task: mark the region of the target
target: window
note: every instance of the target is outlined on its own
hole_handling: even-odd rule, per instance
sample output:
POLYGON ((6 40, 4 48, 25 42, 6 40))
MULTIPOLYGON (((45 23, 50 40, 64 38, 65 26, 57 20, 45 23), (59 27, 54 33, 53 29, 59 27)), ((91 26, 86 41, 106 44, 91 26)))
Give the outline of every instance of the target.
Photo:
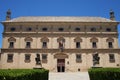
POLYGON ((97 46, 96 42, 92 42, 92 48, 97 48, 97 46))
POLYGON ((8 54, 7 57, 7 62, 13 62, 13 54, 8 54))
POLYGON ((64 29, 62 28, 57 29, 60 31, 64 31, 64 29))
POLYGON ((47 63, 47 54, 42 54, 42 63, 47 63))
POLYGON ((25 29, 28 31, 32 31, 32 28, 28 27, 30 28, 25 29))
POLYGON ((78 63, 82 62, 81 54, 76 54, 76 62, 78 63))
POLYGON ((75 28, 75 31, 80 31, 80 28, 75 28))
POLYGON ((113 46, 112 42, 108 42, 108 46, 109 48, 113 48, 113 46))
POLYGON ((109 54, 109 61, 111 62, 115 62, 115 58, 114 54, 109 54))
POLYGON ((30 42, 26 42, 26 48, 31 48, 31 43, 30 42))
POLYGON ((106 31, 109 32, 111 31, 111 28, 106 28, 106 31))
POLYGON ((42 48, 47 48, 47 42, 43 42, 42 48))
POLYGON ((14 31, 17 30, 13 27, 9 29, 12 31, 14 31))
POLYGON ((23 61, 28 62, 30 62, 30 59, 31 55, 29 54, 25 54, 25 60, 23 61))
POLYGON ((76 48, 80 48, 80 42, 76 42, 76 48))
POLYGON ((47 31, 49 29, 45 28, 42 28, 42 31, 47 31))
POLYGON ((96 30, 96 28, 91 28, 91 31, 95 32, 96 30))
POLYGON ((9 42, 9 48, 14 48, 14 42, 9 42))

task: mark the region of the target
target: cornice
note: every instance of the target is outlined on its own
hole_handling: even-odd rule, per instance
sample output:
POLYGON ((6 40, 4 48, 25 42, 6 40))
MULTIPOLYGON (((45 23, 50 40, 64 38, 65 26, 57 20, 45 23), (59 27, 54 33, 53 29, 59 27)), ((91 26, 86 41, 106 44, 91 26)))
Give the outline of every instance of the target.
POLYGON ((25 37, 29 36, 30 37, 42 37, 46 36, 49 37, 59 37, 57 36, 71 37, 79 36, 82 37, 97 37, 95 36, 100 37, 109 37, 113 36, 114 37, 118 37, 118 33, 110 33, 112 34, 108 33, 110 34, 104 33, 68 33, 70 32, 66 33, 53 33, 49 32, 51 33, 3 33, 3 37, 12 37, 10 36, 19 37, 25 37))
MULTIPOLYGON (((57 53, 61 51, 58 49, 1 49, 1 53, 57 53)), ((96 53, 94 52, 103 53, 120 53, 120 49, 65 49, 64 48, 63 53, 96 53)))
POLYGON ((0 22, 4 25, 40 25, 44 24, 49 25, 54 25, 52 24, 57 25, 61 24, 64 25, 72 25, 76 24, 81 25, 118 25, 120 23, 118 22, 0 22))

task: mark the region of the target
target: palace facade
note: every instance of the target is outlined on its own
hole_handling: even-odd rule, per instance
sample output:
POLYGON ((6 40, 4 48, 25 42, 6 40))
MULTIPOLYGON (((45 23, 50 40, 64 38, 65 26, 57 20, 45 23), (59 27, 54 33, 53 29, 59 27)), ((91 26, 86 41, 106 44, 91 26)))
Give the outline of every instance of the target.
POLYGON ((85 71, 94 66, 93 64, 94 60, 94 56, 93 55, 97 53, 99 57, 99 62, 96 64, 100 67, 120 67, 120 50, 118 46, 118 36, 117 27, 119 23, 119 22, 115 21, 114 13, 112 10, 110 13, 110 19, 108 19, 100 17, 81 17, 75 16, 77 17, 55 16, 51 16, 31 17, 33 16, 25 17, 20 17, 12 19, 11 18, 11 13, 9 9, 7 12, 6 21, 3 21, 2 23, 4 27, 3 38, 3 45, 1 50, 0 59, 0 68, 3 69, 22 69, 20 68, 26 69, 30 69, 34 68, 37 64, 35 58, 36 58, 36 54, 39 55, 40 59, 40 64, 43 68, 48 69, 53 72, 70 72, 85 71))

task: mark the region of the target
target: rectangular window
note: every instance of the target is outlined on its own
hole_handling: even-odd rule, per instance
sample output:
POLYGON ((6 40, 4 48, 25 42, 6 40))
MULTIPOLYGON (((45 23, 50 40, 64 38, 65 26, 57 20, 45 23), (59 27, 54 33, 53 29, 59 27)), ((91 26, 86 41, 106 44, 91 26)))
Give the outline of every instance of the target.
POLYGON ((97 48, 97 46, 96 42, 92 42, 92 48, 97 48))
POLYGON ((7 57, 7 62, 13 62, 13 54, 8 54, 7 57))
POLYGON ((47 42, 43 42, 42 48, 47 48, 47 42))
POLYGON ((26 48, 31 48, 31 43, 30 42, 26 42, 26 48))
POLYGON ((106 28, 106 31, 109 32, 111 31, 111 28, 106 28))
POLYGON ((23 61, 27 62, 30 62, 31 60, 30 59, 31 55, 29 54, 25 54, 25 60, 23 61))
POLYGON ((42 63, 47 63, 47 54, 42 54, 42 63))
POLYGON ((114 63, 115 62, 115 58, 114 54, 109 54, 109 60, 112 64, 112 61, 114 63))
POLYGON ((108 46, 109 48, 113 48, 113 46, 112 42, 108 42, 108 46))
POLYGON ((77 63, 81 63, 82 61, 82 59, 81 54, 76 54, 76 61, 77 63))
POLYGON ((14 42, 10 42, 9 44, 9 48, 14 48, 14 42))
POLYGON ((76 48, 80 48, 80 42, 76 42, 76 48))
POLYGON ((96 32, 96 28, 91 28, 91 31, 96 32))

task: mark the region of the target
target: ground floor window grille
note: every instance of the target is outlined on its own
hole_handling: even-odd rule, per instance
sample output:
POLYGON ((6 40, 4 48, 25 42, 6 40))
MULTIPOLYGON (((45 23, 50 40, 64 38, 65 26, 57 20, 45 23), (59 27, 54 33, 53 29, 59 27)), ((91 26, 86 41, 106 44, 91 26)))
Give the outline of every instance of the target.
POLYGON ((115 61, 115 55, 113 54, 109 54, 109 62, 114 63, 115 61))
POLYGON ((82 59, 81 54, 76 54, 76 61, 77 63, 81 63, 82 61, 82 59))
POLYGON ((42 63, 47 63, 47 54, 42 54, 42 63))
POLYGON ((7 57, 7 62, 13 62, 13 54, 8 54, 7 57))
POLYGON ((25 60, 23 61, 27 62, 30 62, 31 60, 30 59, 31 55, 29 54, 25 54, 25 60))

